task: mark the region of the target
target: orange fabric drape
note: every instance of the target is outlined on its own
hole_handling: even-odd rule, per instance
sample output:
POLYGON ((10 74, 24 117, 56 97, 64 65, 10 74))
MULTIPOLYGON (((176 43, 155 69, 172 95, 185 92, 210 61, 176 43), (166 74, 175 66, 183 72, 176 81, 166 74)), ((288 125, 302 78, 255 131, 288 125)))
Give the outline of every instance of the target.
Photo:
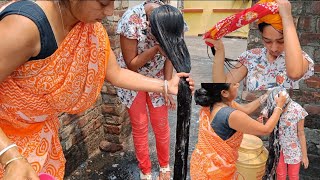
MULTIPOLYGON (((37 172, 49 173, 58 179, 63 179, 65 162, 58 135, 59 122, 58 121, 58 114, 62 112, 73 113, 78 113, 83 111, 90 107, 96 100, 104 83, 107 60, 111 51, 107 33, 101 23, 88 24, 82 23, 78 23, 71 31, 53 55, 47 58, 42 60, 29 61, 16 70, 4 81, 0 85, 0 126, 5 133, 13 142, 17 144, 21 153, 32 165, 37 172)), ((2 176, 2 169, 0 169, 0 179, 2 176)))
POLYGON ((243 133, 237 131, 232 137, 225 141, 220 138, 214 131, 211 126, 210 113, 209 108, 203 108, 200 110, 198 142, 195 149, 192 154, 190 165, 190 175, 192 180, 231 180, 235 178, 236 168, 236 163, 238 156, 238 151, 243 137, 243 133))
MULTIPOLYGON (((214 27, 204 34, 204 38, 219 39, 221 38, 227 34, 232 32, 237 29, 250 23, 267 15, 274 14, 278 14, 278 7, 277 3, 272 0, 263 0, 261 3, 259 2, 250 8, 246 9, 243 11, 228 17, 218 22, 214 27), (270 1, 268 2, 262 2, 264 1, 270 1)), ((206 43, 210 46, 214 46, 212 44, 208 43, 206 43)))
MULTIPOLYGON (((271 25, 276 29, 280 31, 283 30, 282 20, 280 14, 278 13, 274 13, 276 14, 271 13, 271 14, 266 15, 260 18, 258 22, 259 25, 260 23, 264 22, 271 25)), ((257 3, 261 4, 266 3, 272 3, 275 1, 273 0, 261 0, 257 3)))

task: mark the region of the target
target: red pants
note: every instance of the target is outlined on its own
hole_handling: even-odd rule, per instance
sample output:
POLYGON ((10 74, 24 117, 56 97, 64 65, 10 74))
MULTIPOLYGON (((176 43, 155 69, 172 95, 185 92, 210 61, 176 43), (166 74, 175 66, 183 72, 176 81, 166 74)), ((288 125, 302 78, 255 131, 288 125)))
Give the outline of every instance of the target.
POLYGON ((284 161, 284 159, 283 152, 281 151, 278 165, 276 170, 277 172, 277 180, 286 180, 287 175, 287 171, 288 173, 289 180, 299 180, 299 177, 300 163, 296 164, 286 164, 284 161))
POLYGON ((135 149, 137 159, 139 163, 139 167, 144 174, 147 174, 151 172, 151 163, 149 155, 148 132, 148 112, 146 107, 148 107, 151 124, 155 135, 156 143, 157 155, 159 163, 161 167, 167 166, 169 164, 169 160, 170 132, 168 120, 168 110, 167 106, 163 105, 164 106, 154 108, 147 92, 139 91, 133 103, 128 111, 130 116, 132 128, 132 132, 135 149))

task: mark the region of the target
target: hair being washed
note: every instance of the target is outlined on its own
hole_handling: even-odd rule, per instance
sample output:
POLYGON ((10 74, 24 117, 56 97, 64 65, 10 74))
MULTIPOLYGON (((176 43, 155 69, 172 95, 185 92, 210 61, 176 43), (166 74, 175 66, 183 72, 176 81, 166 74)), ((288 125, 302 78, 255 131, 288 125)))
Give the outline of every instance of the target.
MULTIPOLYGON (((168 5, 163 5, 153 10, 150 17, 151 31, 154 36, 157 40, 169 59, 170 59, 174 67, 177 72, 190 72, 191 68, 190 56, 186 45, 184 39, 183 35, 184 29, 184 22, 183 17, 180 11, 176 8, 172 6, 168 5)), ((179 83, 177 99, 178 104, 177 113, 176 141, 175 158, 174 171, 174 175, 173 179, 177 180, 186 179, 188 162, 189 125, 190 127, 192 93, 189 88, 189 84, 186 80, 186 78, 181 78, 179 83)))

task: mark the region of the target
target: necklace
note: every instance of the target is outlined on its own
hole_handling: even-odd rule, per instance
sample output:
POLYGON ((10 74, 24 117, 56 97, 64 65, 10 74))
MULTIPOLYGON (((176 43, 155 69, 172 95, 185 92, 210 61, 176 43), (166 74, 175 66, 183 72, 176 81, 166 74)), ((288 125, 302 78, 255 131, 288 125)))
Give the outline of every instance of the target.
POLYGON ((60 15, 61 22, 63 27, 64 33, 65 35, 66 32, 64 23, 62 15, 61 7, 60 6, 60 2, 58 2, 58 4, 60 15))

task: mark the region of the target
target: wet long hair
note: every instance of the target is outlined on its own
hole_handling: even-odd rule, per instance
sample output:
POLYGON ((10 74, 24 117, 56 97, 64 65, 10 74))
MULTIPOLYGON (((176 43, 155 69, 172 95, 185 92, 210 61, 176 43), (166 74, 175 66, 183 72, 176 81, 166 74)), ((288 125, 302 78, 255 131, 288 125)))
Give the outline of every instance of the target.
POLYGON ((194 96, 196 104, 199 105, 206 107, 212 107, 215 103, 222 102, 222 98, 221 91, 225 90, 229 90, 230 86, 230 83, 201 83, 201 88, 196 90, 194 96))
MULTIPOLYGON (((151 31, 153 35, 159 43, 161 47, 171 61, 174 67, 177 72, 184 72, 188 73, 191 71, 191 67, 190 56, 186 45, 183 37, 184 31, 184 22, 183 17, 180 11, 176 8, 172 6, 168 5, 162 5, 152 11, 150 18, 151 31)), ((187 164, 188 156, 189 130, 191 114, 191 102, 192 98, 191 91, 189 88, 189 84, 186 80, 186 78, 181 78, 179 83, 177 99, 178 104, 177 113, 176 142, 175 156, 174 175, 173 179, 177 180, 186 179, 188 162, 187 164)))
MULTIPOLYGON (((268 159, 267 158, 265 173, 262 179, 265 180, 275 180, 276 178, 276 167, 277 167, 280 156, 280 150, 281 148, 279 142, 279 120, 278 123, 270 134, 268 139, 269 143, 269 147, 268 148, 269 152, 268 159)), ((287 92, 285 88, 279 87, 275 87, 271 92, 268 97, 267 100, 267 105, 263 110, 267 116, 267 119, 271 117, 276 106, 276 104, 275 97, 279 95, 280 92, 284 92, 286 93, 286 97, 287 99, 283 108, 284 109, 286 108, 288 104, 292 101, 287 92)))

